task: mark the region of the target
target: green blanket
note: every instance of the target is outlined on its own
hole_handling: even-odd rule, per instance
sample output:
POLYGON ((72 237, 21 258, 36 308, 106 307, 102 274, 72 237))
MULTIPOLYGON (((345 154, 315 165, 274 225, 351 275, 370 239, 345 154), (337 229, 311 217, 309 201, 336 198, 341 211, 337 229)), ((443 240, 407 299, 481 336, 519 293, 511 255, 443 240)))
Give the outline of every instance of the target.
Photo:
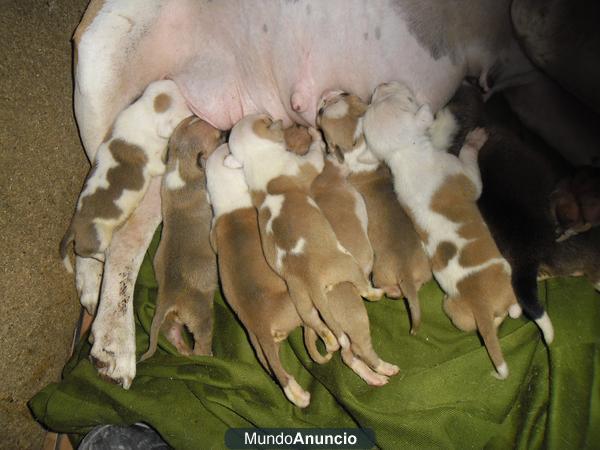
MULTIPOLYGON (((138 365, 136 379, 128 391, 100 379, 88 359, 90 346, 84 338, 64 370, 64 381, 47 386, 29 402, 35 417, 49 429, 79 435, 102 423, 127 424, 142 421, 155 427, 166 441, 177 449, 224 448, 224 432, 230 427, 365 427, 374 429, 378 448, 554 448, 600 448, 600 296, 586 280, 570 278, 547 281, 540 284, 540 298, 544 300, 555 327, 556 339, 548 350, 535 324, 524 319, 507 319, 500 329, 502 347, 511 372, 508 379, 502 382, 490 376, 493 367, 476 334, 466 334, 454 328, 442 311, 442 293, 433 281, 420 291, 424 322, 417 336, 410 336, 406 309, 402 301, 383 300, 366 304, 369 313, 374 347, 381 357, 400 366, 400 374, 391 378, 389 384, 380 388, 369 387, 341 362, 339 353, 326 365, 313 364, 305 351, 300 330, 296 330, 282 348, 283 364, 312 395, 310 407, 302 410, 289 403, 280 388, 256 360, 243 328, 219 295, 215 304, 214 357, 180 357, 166 339, 161 338, 159 351, 152 358, 138 365)), ((143 264, 136 286, 135 301, 138 357, 146 350, 157 290, 151 263, 158 241, 156 236, 143 264)))

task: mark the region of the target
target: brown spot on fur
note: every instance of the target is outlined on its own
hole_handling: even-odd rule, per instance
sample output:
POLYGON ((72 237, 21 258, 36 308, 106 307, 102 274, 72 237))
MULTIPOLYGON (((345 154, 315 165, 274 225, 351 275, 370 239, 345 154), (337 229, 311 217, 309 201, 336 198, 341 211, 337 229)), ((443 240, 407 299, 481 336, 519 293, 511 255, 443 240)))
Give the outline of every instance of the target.
POLYGON ((448 264, 451 259, 455 256, 457 252, 457 248, 455 244, 451 242, 447 241, 441 241, 438 245, 434 254, 431 260, 432 268, 435 271, 440 271, 444 269, 448 264))
POLYGON ((154 100, 154 110, 158 113, 162 113, 166 111, 171 106, 172 100, 171 98, 168 94, 162 93, 158 95, 157 95, 154 100))
POLYGON ((431 210, 446 217, 453 222, 465 224, 474 221, 483 221, 476 205, 477 195, 476 189, 472 182, 463 174, 457 174, 449 177, 442 185, 434 195, 431 201, 431 210))
POLYGON ((466 244, 461 250, 459 261, 460 265, 464 267, 470 267, 482 264, 491 259, 501 257, 500 253, 492 237, 486 227, 481 222, 481 233, 479 238, 466 244))
MULTIPOLYGON (((352 151, 358 143, 354 138, 355 131, 358 123, 359 118, 363 116, 366 111, 367 105, 358 97, 354 95, 348 95, 338 99, 339 102, 346 102, 348 105, 348 111, 346 115, 340 118, 330 118, 320 111, 318 119, 318 123, 324 134, 328 146, 333 149, 337 146, 343 153, 352 151)), ((323 109, 324 112, 331 104, 326 104, 323 109)))
POLYGON ((467 223, 462 224, 458 231, 459 236, 467 240, 475 239, 480 237, 481 223, 476 221, 472 221, 467 223))
POLYGON ((281 194, 291 190, 299 190, 308 193, 313 180, 319 175, 317 171, 312 164, 306 163, 301 166, 298 174, 293 176, 279 176, 269 181, 267 185, 267 193, 272 195, 281 194))
POLYGON ((266 139, 270 140, 277 143, 281 143, 285 141, 283 128, 279 125, 276 124, 279 122, 274 122, 269 119, 265 118, 266 119, 259 119, 254 122, 252 127, 255 134, 260 137, 266 139))
MULTIPOLYGON (((125 190, 139 191, 144 185, 143 169, 147 162, 147 158, 142 149, 137 146, 116 138, 109 145, 109 150, 118 165, 108 170, 106 177, 109 187, 98 187, 94 193, 81 199, 81 207, 77 210, 72 223, 73 230, 76 237, 75 252, 81 256, 91 256, 97 253, 99 243, 96 236, 94 220, 98 218, 109 219, 119 218, 123 211, 114 203, 125 190)), ((98 166, 94 165, 88 176, 88 180, 95 175, 98 166)))

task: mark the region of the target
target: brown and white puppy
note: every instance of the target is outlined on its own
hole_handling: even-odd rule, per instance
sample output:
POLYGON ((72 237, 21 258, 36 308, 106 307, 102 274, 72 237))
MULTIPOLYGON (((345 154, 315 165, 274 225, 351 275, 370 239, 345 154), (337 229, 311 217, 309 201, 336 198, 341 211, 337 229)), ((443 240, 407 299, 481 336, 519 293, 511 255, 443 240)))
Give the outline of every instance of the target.
POLYGON ((203 167, 207 158, 223 141, 222 132, 197 117, 190 117, 182 122, 175 130, 169 142, 167 169, 161 188, 161 202, 163 221, 162 235, 154 261, 154 266, 158 289, 155 313, 151 327, 149 348, 140 360, 148 359, 156 350, 159 332, 162 331, 181 354, 210 355, 213 331, 213 298, 218 282, 217 277, 216 256, 210 244, 210 235, 212 212, 207 196, 205 171, 203 167), (193 335, 194 341, 193 349, 184 341, 185 328, 193 335))
MULTIPOLYGON (((267 264, 262 249, 258 225, 258 218, 242 170, 229 168, 224 165, 224 160, 229 153, 228 145, 222 145, 209 157, 206 167, 207 186, 214 213, 211 241, 218 254, 218 268, 225 298, 237 315, 247 331, 258 358, 265 370, 273 373, 290 401, 300 407, 306 407, 310 400, 310 394, 302 389, 293 376, 288 373, 282 365, 279 354, 280 345, 292 330, 303 324, 290 298, 285 282, 267 264)), ((310 355, 318 362, 325 362, 320 356, 315 345, 316 333, 305 327, 305 342, 310 355)))
MULTIPOLYGON (((360 295, 372 300, 379 299, 383 292, 373 288, 356 260, 340 243, 326 218, 310 195, 311 184, 323 167, 323 143, 318 132, 311 129, 313 140, 308 155, 301 157, 286 150, 281 122, 273 122, 267 115, 254 115, 243 118, 233 129, 230 136, 229 145, 233 156, 229 164, 243 168, 246 181, 252 194, 253 203, 258 209, 262 245, 268 263, 286 282, 292 299, 302 320, 317 332, 325 342, 329 352, 339 349, 336 337, 344 344, 354 324, 340 322, 347 317, 337 317, 328 294, 337 285, 348 282, 360 295), (327 326, 321 320, 319 312, 322 316, 327 326)), ((379 359, 372 368, 383 376, 397 374, 398 368, 379 359)))
POLYGON ((145 195, 151 177, 163 174, 165 169, 163 160, 169 138, 176 126, 186 117, 192 115, 174 82, 169 80, 163 80, 150 84, 139 99, 119 114, 110 131, 96 153, 92 168, 87 177, 70 225, 60 245, 60 253, 67 270, 72 271, 71 265, 67 255, 68 245, 73 242, 76 255, 83 257, 91 257, 104 262, 104 253, 110 243, 114 230, 123 224, 135 209, 145 195))
POLYGON ((481 180, 477 163, 478 151, 488 138, 483 129, 477 129, 468 135, 458 158, 434 148, 427 133, 434 119, 427 105, 418 105, 409 87, 396 81, 377 86, 372 101, 364 117, 364 131, 369 150, 388 164, 394 177, 394 188, 399 200, 409 214, 424 244, 432 265, 434 276, 445 292, 444 309, 456 326, 465 331, 479 330, 500 379, 508 377, 508 367, 503 356, 496 329, 516 302, 510 279, 510 266, 500 253, 475 203, 481 192, 481 180))
POLYGON ((372 269, 374 286, 382 288, 388 297, 395 298, 406 297, 411 313, 411 333, 414 334, 420 325, 421 317, 418 295, 418 291, 423 284, 431 279, 431 269, 420 240, 411 221, 395 197, 390 170, 378 162, 371 163, 358 161, 358 157, 366 151, 361 119, 368 106, 357 96, 337 91, 325 95, 320 102, 317 122, 325 136, 329 149, 350 173, 348 180, 358 191, 364 200, 368 218, 368 235, 374 254, 374 261, 372 269))

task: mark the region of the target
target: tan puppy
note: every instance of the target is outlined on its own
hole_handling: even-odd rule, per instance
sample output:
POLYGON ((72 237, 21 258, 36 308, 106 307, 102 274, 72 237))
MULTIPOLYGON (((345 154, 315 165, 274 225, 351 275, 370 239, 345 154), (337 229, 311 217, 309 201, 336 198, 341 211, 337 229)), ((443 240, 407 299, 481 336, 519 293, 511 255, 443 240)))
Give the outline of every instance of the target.
POLYGON ((60 253, 67 270, 72 271, 71 265, 67 255, 68 246, 73 240, 75 253, 81 257, 92 257, 104 262, 104 252, 110 243, 114 230, 123 224, 139 204, 147 190, 151 177, 163 174, 165 169, 163 160, 168 140, 176 126, 186 117, 191 115, 184 99, 174 82, 169 80, 163 80, 150 84, 139 99, 119 114, 105 140, 99 147, 91 170, 87 177, 69 228, 60 244, 60 253))
MULTIPOLYGON (((435 278, 447 295, 444 301, 444 309, 455 325, 465 331, 479 330, 500 379, 508 377, 508 367, 504 359, 497 334, 497 327, 506 316, 510 307, 517 303, 511 284, 511 272, 509 264, 501 255, 475 203, 482 189, 477 158, 478 151, 488 138, 482 128, 471 132, 468 136, 458 158, 434 148, 427 133, 433 117, 427 105, 419 105, 408 87, 396 81, 378 86, 373 95, 372 102, 364 116, 364 131, 369 151, 388 164, 394 176, 394 187, 397 197, 411 217, 430 257, 435 278)), ((365 155, 366 160, 373 155, 365 155)))
MULTIPOLYGON (((218 265, 223 291, 227 301, 236 313, 248 332, 252 344, 261 363, 266 370, 272 372, 282 387, 286 396, 291 402, 300 407, 305 407, 309 404, 310 394, 302 389, 293 376, 288 373, 282 365, 279 355, 280 344, 294 329, 303 324, 290 298, 284 281, 267 265, 262 249, 258 226, 257 212, 252 203, 242 170, 227 168, 223 162, 229 151, 227 145, 222 145, 209 157, 206 168, 207 186, 214 212, 214 220, 211 235, 211 241, 218 252, 218 265)), ((318 362, 324 362, 315 346, 316 333, 305 327, 305 342, 310 355, 318 362)))
MULTIPOLYGON (((339 323, 327 295, 337 284, 350 282, 362 296, 372 299, 378 299, 383 291, 373 289, 354 257, 340 244, 331 226, 309 194, 311 185, 323 166, 322 142, 318 131, 312 130, 313 142, 307 156, 301 157, 286 151, 283 132, 280 122, 274 122, 266 115, 246 116, 233 128, 229 143, 233 157, 228 164, 243 167, 245 178, 252 193, 253 203, 258 209, 262 245, 268 263, 286 282, 292 299, 301 318, 323 338, 329 351, 334 351, 338 348, 336 336, 344 343, 352 325, 339 323), (323 316, 327 326, 321 321, 319 313, 323 316), (335 331, 333 337, 328 327, 335 331)), ((398 372, 398 368, 378 359, 373 369, 384 375, 392 375, 398 372)))
POLYGON ((366 145, 362 131, 361 119, 368 106, 356 96, 338 91, 334 91, 325 95, 320 102, 317 122, 324 134, 330 150, 344 165, 350 173, 348 180, 358 191, 364 200, 368 217, 368 236, 374 253, 373 274, 373 285, 382 288, 388 297, 395 298, 406 297, 411 313, 411 333, 415 334, 421 322, 421 317, 418 293, 420 287, 432 277, 429 262, 412 222, 396 199, 390 172, 384 165, 359 161, 358 156, 363 154, 366 145))
POLYGON ((221 132, 202 120, 194 117, 184 120, 174 132, 169 144, 167 170, 161 190, 163 225, 161 240, 154 261, 154 266, 158 287, 156 309, 151 328, 149 349, 140 360, 145 360, 155 353, 159 331, 163 331, 169 340, 181 354, 210 355, 213 330, 213 297, 218 284, 217 277, 216 258, 209 239, 212 216, 211 208, 207 198, 206 179, 203 166, 207 158, 223 140, 221 132), (183 339, 184 327, 194 336, 193 351, 183 339))

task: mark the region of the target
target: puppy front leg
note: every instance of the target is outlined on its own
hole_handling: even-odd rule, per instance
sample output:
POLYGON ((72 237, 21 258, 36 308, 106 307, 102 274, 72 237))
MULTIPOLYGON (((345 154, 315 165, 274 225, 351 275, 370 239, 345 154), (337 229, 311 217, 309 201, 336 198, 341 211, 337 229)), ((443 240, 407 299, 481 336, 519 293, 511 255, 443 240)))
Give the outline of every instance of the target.
POLYGON ((482 184, 479 166, 478 163, 478 153, 487 140, 487 134, 483 128, 477 128, 473 130, 466 136, 464 144, 459 153, 459 158, 462 163, 465 173, 475 186, 476 190, 476 198, 480 197, 482 189, 482 184))
POLYGON ((106 255, 105 274, 101 291, 101 297, 96 318, 92 326, 93 345, 90 355, 100 374, 122 385, 125 389, 129 388, 136 372, 135 347, 135 327, 133 309, 133 296, 134 284, 145 253, 161 220, 160 199, 161 178, 153 178, 147 192, 137 209, 122 228, 114 236, 106 255))

